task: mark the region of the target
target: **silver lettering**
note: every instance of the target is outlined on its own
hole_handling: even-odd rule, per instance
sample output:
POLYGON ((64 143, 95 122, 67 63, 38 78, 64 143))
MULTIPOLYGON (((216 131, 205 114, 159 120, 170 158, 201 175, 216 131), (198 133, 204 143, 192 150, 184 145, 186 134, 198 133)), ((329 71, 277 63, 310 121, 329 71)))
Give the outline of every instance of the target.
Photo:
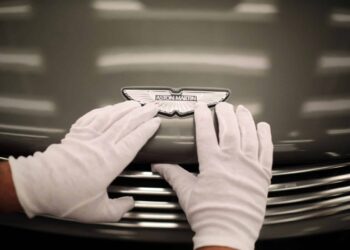
POLYGON ((197 101, 197 96, 189 95, 156 95, 155 98, 156 101, 197 101))

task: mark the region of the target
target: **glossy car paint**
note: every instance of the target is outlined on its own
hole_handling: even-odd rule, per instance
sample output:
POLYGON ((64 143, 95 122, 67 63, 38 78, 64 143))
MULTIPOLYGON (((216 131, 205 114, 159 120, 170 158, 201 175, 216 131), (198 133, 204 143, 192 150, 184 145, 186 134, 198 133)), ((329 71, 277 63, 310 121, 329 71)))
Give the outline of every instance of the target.
MULTIPOLYGON (((19 13, 9 11, 1 14, 0 31, 0 69, 1 153, 5 155, 12 154, 29 154, 59 140, 78 117, 93 108, 122 101, 121 88, 129 86, 220 88, 231 89, 230 102, 236 105, 242 103, 252 110, 257 121, 267 121, 271 124, 275 146, 275 164, 292 164, 322 161, 349 157, 350 128, 349 47, 350 41, 349 22, 338 17, 348 8, 337 1, 325 2, 302 1, 258 2, 255 8, 240 1, 124 1, 124 5, 102 1, 34 1, 5 2, 0 7, 18 6, 19 13)), ((150 142, 139 157, 140 161, 165 160, 161 158, 155 160, 150 154, 166 155, 166 159, 175 162, 196 162, 192 118, 164 118, 163 125, 156 137, 150 142)))
MULTIPOLYGON (((120 89, 127 87, 226 89, 231 92, 228 102, 235 105, 242 104, 251 110, 257 122, 266 121, 271 124, 275 149, 274 160, 275 169, 288 165, 324 164, 346 161, 350 156, 350 4, 342 1, 270 1, 192 0, 188 1, 148 0, 113 1, 104 0, 82 1, 19 1, 0 2, 0 156, 27 155, 60 141, 74 121, 89 110, 126 100, 120 89)), ((193 117, 161 116, 162 125, 155 137, 144 147, 135 160, 140 163, 159 162, 197 163, 196 155, 193 117)), ((285 232, 284 236, 292 235, 292 225, 285 232)))

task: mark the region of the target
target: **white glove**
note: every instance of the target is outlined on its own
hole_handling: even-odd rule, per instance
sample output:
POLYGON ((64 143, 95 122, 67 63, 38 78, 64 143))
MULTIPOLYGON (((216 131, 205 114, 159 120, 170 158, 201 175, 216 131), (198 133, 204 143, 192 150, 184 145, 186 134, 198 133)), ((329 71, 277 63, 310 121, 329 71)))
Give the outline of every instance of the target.
POLYGON ((133 159, 141 148, 157 130, 160 124, 160 118, 153 118, 158 112, 156 105, 152 104, 141 107, 137 102, 129 101, 115 105, 93 110, 77 120, 61 143, 51 145, 43 152, 37 152, 32 156, 15 158, 10 157, 9 161, 18 198, 25 212, 30 218, 36 215, 46 215, 84 222, 114 222, 119 220, 123 215, 135 205, 132 197, 124 197, 116 199, 109 199, 107 192, 107 187, 133 159))
POLYGON ((193 240, 195 249, 205 246, 224 246, 242 250, 253 249, 263 223, 266 208, 268 188, 270 183, 273 151, 270 128, 267 123, 259 123, 257 130, 251 113, 242 106, 238 106, 236 114, 231 104, 221 103, 216 106, 216 113, 219 124, 219 144, 215 131, 211 112, 205 104, 198 104, 195 110, 196 138, 200 173, 197 177, 177 165, 163 164, 154 164, 152 170, 158 173, 166 179, 178 195, 180 205, 184 211, 191 227, 195 234, 193 240))

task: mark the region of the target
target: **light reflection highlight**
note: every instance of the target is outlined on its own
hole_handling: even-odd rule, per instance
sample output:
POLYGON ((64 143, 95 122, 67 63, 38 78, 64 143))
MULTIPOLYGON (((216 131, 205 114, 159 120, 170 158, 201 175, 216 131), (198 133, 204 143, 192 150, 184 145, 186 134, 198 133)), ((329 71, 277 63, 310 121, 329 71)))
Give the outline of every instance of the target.
POLYGON ((135 208, 165 208, 172 209, 180 207, 175 203, 168 202, 164 201, 154 201, 156 202, 150 201, 146 201, 138 200, 140 201, 135 201, 135 208))
POLYGON ((19 71, 31 71, 38 72, 42 71, 44 65, 43 64, 43 58, 38 52, 21 50, 7 49, 0 49, 0 69, 19 71))
POLYGON ((350 134, 350 128, 338 128, 336 129, 329 129, 325 132, 329 135, 339 135, 350 134))
POLYGON ((177 9, 179 8, 174 9, 161 7, 151 7, 141 1, 135 0, 119 0, 115 1, 109 0, 94 0, 91 6, 97 13, 99 17, 110 19, 163 19, 167 20, 171 19, 180 20, 194 20, 217 21, 255 21, 259 22, 266 21, 270 21, 274 20, 278 10, 277 6, 273 0, 257 1, 242 1, 232 7, 221 10, 216 10, 185 8, 177 9))
POLYGON ((302 232, 308 233, 313 232, 315 232, 321 229, 321 226, 313 226, 309 227, 304 227, 306 228, 302 229, 302 232))
POLYGON ((342 115, 350 113, 350 98, 340 98, 338 99, 333 99, 315 100, 311 100, 304 103, 303 104, 301 109, 301 113, 306 116, 318 117, 323 116, 339 114, 342 115))
POLYGON ((144 10, 145 7, 143 3, 139 1, 131 0, 121 0, 117 1, 103 0, 96 0, 98 1, 94 1, 92 5, 93 9, 95 9, 101 11, 139 11, 144 10))
POLYGON ((13 130, 19 131, 38 132, 45 133, 56 134, 65 133, 66 131, 65 129, 55 128, 42 127, 32 126, 19 125, 7 124, 0 124, 0 129, 13 130))
POLYGON ((316 141, 312 139, 296 139, 294 140, 282 140, 279 142, 284 143, 308 143, 316 141))
POLYGON ((0 135, 12 136, 19 137, 33 138, 38 139, 45 139, 49 138, 49 136, 43 135, 26 134, 20 133, 3 132, 0 132, 0 135))
POLYGON ((319 59, 317 63, 318 71, 320 73, 343 73, 350 72, 350 57, 349 53, 345 53, 339 54, 341 53, 327 53, 329 54, 322 55, 319 59))
POLYGON ((257 14, 276 14, 278 11, 277 6, 271 2, 269 3, 266 1, 256 2, 252 2, 244 1, 240 3, 235 7, 233 9, 234 12, 242 13, 257 14))
POLYGON ((26 2, 19 3, 16 1, 12 1, 14 2, 10 2, 0 3, 0 18, 9 17, 25 17, 30 16, 30 15, 32 12, 32 8, 30 4, 26 2))
POLYGON ((184 70, 191 71, 195 70, 204 71, 221 71, 238 74, 264 74, 270 67, 270 61, 268 57, 261 53, 222 51, 218 52, 198 51, 182 51, 174 52, 174 49, 167 51, 162 51, 155 49, 145 49, 143 50, 133 50, 111 51, 103 52, 97 59, 97 67, 103 72, 112 72, 130 69, 136 69, 153 70, 157 69, 176 70, 184 70))
POLYGON ((332 157, 336 157, 335 158, 340 156, 341 155, 335 152, 325 152, 326 154, 332 157))
POLYGON ((193 145, 196 143, 194 141, 190 142, 176 141, 174 142, 173 143, 173 144, 184 145, 193 145))
POLYGON ((333 10, 330 15, 330 20, 331 24, 335 26, 339 26, 350 27, 350 11, 348 10, 340 9, 336 9, 338 10, 333 10))
POLYGON ((295 138, 296 137, 300 136, 300 132, 296 130, 292 130, 294 131, 290 131, 287 135, 289 137, 295 138))
POLYGON ((35 114, 52 115, 55 113, 56 109, 56 105, 52 101, 46 100, 29 99, 10 97, 0 97, 0 109, 1 111, 18 113, 31 114, 35 114))
POLYGON ((164 222, 139 222, 137 223, 140 227, 157 228, 177 228, 180 226, 176 223, 164 222))

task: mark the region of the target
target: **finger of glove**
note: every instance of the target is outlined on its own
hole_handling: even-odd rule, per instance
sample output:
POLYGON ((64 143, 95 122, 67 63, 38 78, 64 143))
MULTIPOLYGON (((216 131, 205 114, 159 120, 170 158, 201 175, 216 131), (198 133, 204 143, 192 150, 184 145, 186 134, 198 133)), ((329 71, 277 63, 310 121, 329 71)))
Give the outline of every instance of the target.
MULTIPOLYGON (((152 167, 152 172, 156 172, 160 174, 170 185, 174 190, 182 203, 186 203, 187 197, 196 180, 196 177, 191 173, 186 170, 180 166, 176 164, 153 164, 152 167)), ((185 204, 181 204, 185 206, 187 205, 185 204)))
POLYGON ((130 134, 130 133, 141 125, 150 120, 157 114, 158 110, 158 106, 152 103, 151 103, 139 108, 132 111, 128 114, 115 123, 107 130, 106 130, 105 134, 109 139, 111 138, 115 141, 117 142, 126 136, 130 134))
POLYGON ((240 133, 236 116, 233 105, 225 102, 220 102, 222 103, 217 104, 215 108, 218 120, 219 126, 219 142, 221 150, 227 150, 230 152, 240 149, 240 133))
POLYGON ((125 196, 115 199, 108 199, 106 200, 104 209, 101 211, 104 211, 102 215, 101 216, 101 220, 105 222, 116 222, 120 220, 124 214, 134 208, 135 202, 132 196, 125 196))
POLYGON ((252 116, 249 110, 244 107, 240 105, 239 105, 236 112, 240 130, 241 138, 241 151, 247 156, 255 160, 258 160, 258 140, 256 128, 253 117, 252 116))
POLYGON ((73 125, 73 126, 80 127, 84 127, 88 125, 94 120, 97 115, 97 114, 102 113, 107 110, 109 110, 112 106, 113 105, 109 105, 101 108, 97 108, 90 111, 79 118, 73 125))
POLYGON ((102 111, 102 112, 97 113, 95 117, 92 121, 88 126, 97 131, 102 133, 116 122, 126 115, 135 110, 141 107, 141 106, 138 102, 134 101, 124 101, 126 102, 119 103, 114 105, 107 109, 103 110, 102 111))
POLYGON ((205 103, 197 103, 194 113, 196 132, 196 142, 198 158, 200 168, 200 172, 206 169, 204 168, 210 164, 206 164, 211 158, 213 152, 217 152, 219 149, 216 133, 213 120, 212 114, 210 110, 205 103))
POLYGON ((266 169, 270 172, 272 171, 273 155, 273 146, 271 133, 271 129, 269 124, 264 122, 260 122, 257 126, 258 135, 259 141, 259 161, 265 169, 266 169))
POLYGON ((129 134, 120 141, 115 144, 116 159, 117 159, 121 166, 121 169, 117 169, 117 174, 119 174, 135 157, 140 150, 146 143, 155 133, 158 129, 160 125, 161 120, 158 116, 144 123, 137 128, 129 134))

